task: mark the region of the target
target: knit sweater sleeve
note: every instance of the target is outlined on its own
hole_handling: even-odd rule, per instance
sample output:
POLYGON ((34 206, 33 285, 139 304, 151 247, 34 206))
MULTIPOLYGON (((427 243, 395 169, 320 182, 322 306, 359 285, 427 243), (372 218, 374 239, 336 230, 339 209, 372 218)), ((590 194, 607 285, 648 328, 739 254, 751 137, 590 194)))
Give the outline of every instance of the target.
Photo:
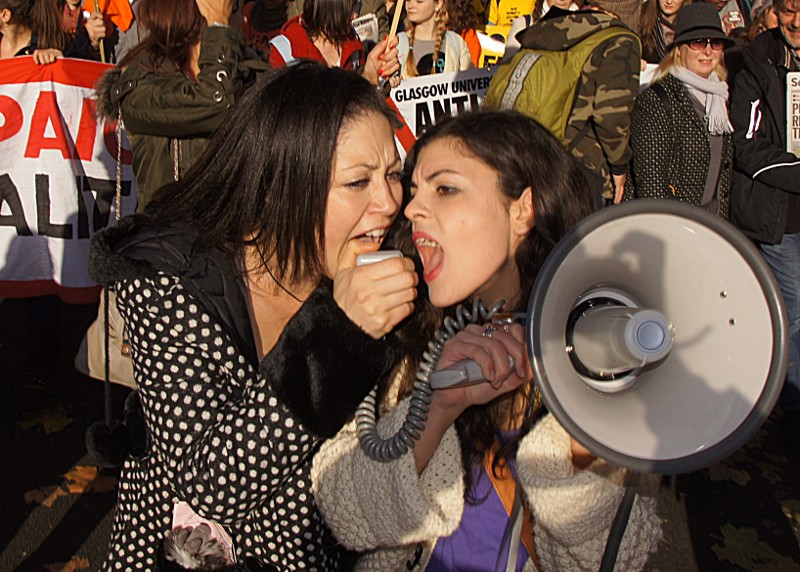
MULTIPOLYGON (((417 475, 413 455, 408 454, 393 462, 383 463, 368 458, 360 448, 354 425, 350 423, 334 438, 326 442, 315 456, 312 471, 312 479, 315 499, 328 525, 340 542, 348 548, 363 551, 380 547, 411 545, 449 534, 458 526, 463 508, 464 489, 460 450, 455 430, 451 427, 445 434, 438 448, 421 475, 417 475)), ((379 433, 384 437, 391 435, 402 425, 409 407, 409 399, 405 399, 398 406, 382 417, 378 424, 379 433)))
MULTIPOLYGON (((571 438, 552 415, 548 415, 522 440, 517 456, 518 480, 523 486, 534 516, 536 551, 544 570, 570 570, 593 571, 598 569, 612 521, 624 493, 623 480, 625 471, 600 460, 595 461, 588 469, 575 474, 571 459, 571 438)), ((637 496, 617 560, 617 569, 629 571, 643 569, 651 552, 655 552, 662 534, 654 497, 637 496)))

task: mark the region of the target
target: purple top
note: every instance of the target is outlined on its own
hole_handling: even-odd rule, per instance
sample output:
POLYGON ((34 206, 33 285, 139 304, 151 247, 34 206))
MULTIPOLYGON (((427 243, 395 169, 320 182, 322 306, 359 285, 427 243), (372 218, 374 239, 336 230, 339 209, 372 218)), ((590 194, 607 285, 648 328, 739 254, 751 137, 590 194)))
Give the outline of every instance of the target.
MULTIPOLYGON (((430 561, 426 569, 427 572, 467 571, 492 571, 496 569, 504 570, 507 562, 507 554, 503 554, 499 569, 497 568, 499 552, 506 527, 509 522, 509 517, 483 465, 473 469, 473 494, 469 498, 477 499, 477 504, 465 503, 461 523, 451 536, 441 538, 437 541, 430 561)), ((521 572, 529 558, 526 548, 520 540, 516 571, 521 572)), ((511 460, 508 466, 516 479, 515 461, 511 460)))

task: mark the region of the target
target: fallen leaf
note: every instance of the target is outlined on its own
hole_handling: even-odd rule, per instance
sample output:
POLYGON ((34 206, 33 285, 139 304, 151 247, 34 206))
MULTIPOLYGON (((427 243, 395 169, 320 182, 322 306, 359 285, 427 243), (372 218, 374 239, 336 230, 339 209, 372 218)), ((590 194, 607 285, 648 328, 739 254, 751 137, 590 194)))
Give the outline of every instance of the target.
POLYGON ((67 484, 67 488, 71 494, 82 494, 91 492, 98 493, 103 493, 111 491, 116 487, 117 481, 115 477, 99 475, 97 466, 87 465, 77 465, 64 474, 67 484))
POLYGON ((51 508, 55 501, 60 497, 70 494, 60 486, 51 486, 53 485, 27 491, 24 495, 24 499, 26 503, 35 502, 48 508, 51 508))
POLYGON ((71 572, 89 569, 90 563, 87 558, 74 556, 69 562, 63 563, 56 563, 43 566, 49 572, 71 572))
POLYGON ((54 406, 41 411, 25 413, 19 424, 21 428, 26 430, 41 425, 45 433, 49 434, 63 431, 68 426, 72 423, 73 419, 66 415, 66 411, 63 405, 59 403, 54 406))

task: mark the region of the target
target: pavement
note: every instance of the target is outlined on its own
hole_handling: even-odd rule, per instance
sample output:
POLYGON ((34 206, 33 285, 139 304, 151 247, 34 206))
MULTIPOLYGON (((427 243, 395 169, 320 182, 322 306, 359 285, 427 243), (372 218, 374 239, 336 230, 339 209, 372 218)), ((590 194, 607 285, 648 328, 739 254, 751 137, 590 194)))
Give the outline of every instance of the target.
MULTIPOLYGON (((103 383, 80 375, 71 363, 85 330, 96 315, 96 305, 57 305, 45 310, 27 300, 0 300, 0 467, 0 571, 71 572, 98 570, 105 556, 116 497, 115 471, 98 471, 85 457, 84 433, 90 424, 103 418, 103 383)), ((650 572, 680 572, 709 571, 800 572, 800 434, 787 430, 780 411, 775 412, 756 436, 735 455, 705 470, 662 479, 658 509, 664 527, 664 540, 646 570, 650 572)), ((127 389, 113 386, 112 398, 115 415, 121 416, 127 389)))

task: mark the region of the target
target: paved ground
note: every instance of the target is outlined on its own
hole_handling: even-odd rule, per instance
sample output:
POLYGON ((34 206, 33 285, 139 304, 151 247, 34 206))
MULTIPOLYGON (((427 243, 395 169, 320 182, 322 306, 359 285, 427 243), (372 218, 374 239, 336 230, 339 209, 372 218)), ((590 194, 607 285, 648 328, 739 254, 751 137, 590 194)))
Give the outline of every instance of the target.
MULTIPOLYGON (((100 473, 85 461, 83 438, 87 426, 103 417, 102 384, 76 373, 71 362, 79 341, 97 311, 91 306, 60 306, 57 327, 31 323, 30 304, 20 300, 5 300, 0 305, 0 467, 0 571, 14 570, 64 572, 97 570, 104 555, 116 494, 114 473, 100 473)), ((736 571, 800 571, 799 523, 800 515, 800 453, 797 445, 785 440, 779 413, 774 415, 760 432, 741 452, 705 471, 665 479, 660 494, 660 511, 666 534, 659 551, 649 566, 650 572, 736 571)), ((126 390, 115 387, 113 394, 116 414, 120 414, 126 390)))

